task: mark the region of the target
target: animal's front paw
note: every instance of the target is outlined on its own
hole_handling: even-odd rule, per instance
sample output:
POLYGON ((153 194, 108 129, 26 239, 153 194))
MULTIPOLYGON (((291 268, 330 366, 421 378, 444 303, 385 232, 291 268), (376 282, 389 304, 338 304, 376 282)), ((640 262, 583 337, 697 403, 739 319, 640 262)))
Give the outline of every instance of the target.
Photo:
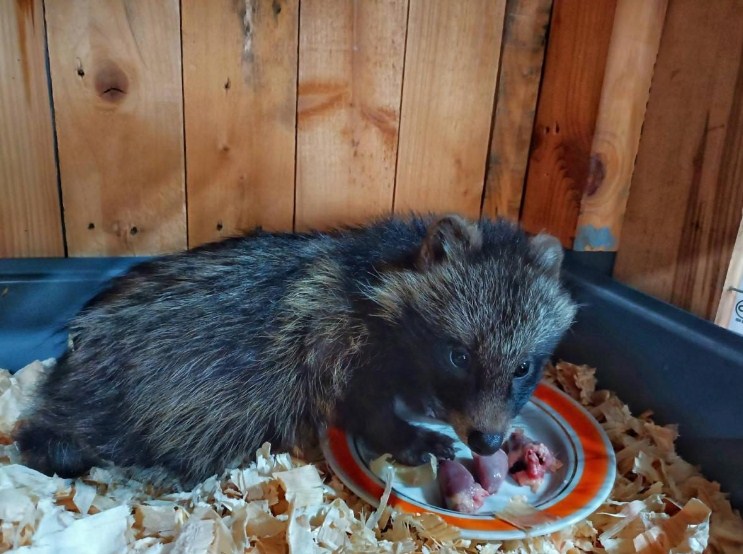
POLYGON ((429 461, 429 454, 433 454, 436 459, 451 459, 455 458, 454 440, 449 437, 439 433, 428 431, 419 431, 411 443, 397 452, 392 453, 396 460, 405 465, 415 466, 424 464, 429 461))

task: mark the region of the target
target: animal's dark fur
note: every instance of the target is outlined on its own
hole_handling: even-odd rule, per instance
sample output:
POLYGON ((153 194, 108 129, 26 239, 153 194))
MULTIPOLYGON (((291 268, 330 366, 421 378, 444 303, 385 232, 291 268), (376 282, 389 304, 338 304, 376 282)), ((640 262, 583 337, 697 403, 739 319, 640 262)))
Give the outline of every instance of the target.
POLYGON ((453 216, 439 220, 428 218, 386 219, 369 226, 326 233, 288 234, 257 233, 146 262, 112 283, 111 287, 94 299, 70 325, 73 346, 41 386, 34 411, 16 436, 27 463, 45 472, 73 476, 106 459, 125 466, 161 466, 187 481, 203 478, 250 454, 265 440, 281 447, 307 446, 316 439, 316 431, 333 419, 405 462, 416 463, 428 452, 450 457, 452 444, 441 436, 419 431, 399 417, 400 404, 434 413, 451 422, 464 440, 470 432, 501 433, 532 393, 543 364, 574 317, 575 307, 557 280, 562 253, 555 239, 541 235, 530 240, 511 223, 486 221, 474 223, 453 216), (467 368, 452 364, 451 347, 468 349, 467 368), (518 378, 513 374, 526 361, 527 375, 518 378))

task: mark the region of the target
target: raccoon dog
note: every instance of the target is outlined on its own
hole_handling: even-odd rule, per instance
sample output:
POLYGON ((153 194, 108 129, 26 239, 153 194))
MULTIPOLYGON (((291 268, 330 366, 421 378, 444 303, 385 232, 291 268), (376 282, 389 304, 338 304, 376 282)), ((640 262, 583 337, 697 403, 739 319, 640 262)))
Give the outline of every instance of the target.
POLYGON ((575 316, 575 305, 558 280, 563 251, 556 239, 546 234, 529 237, 508 221, 470 221, 454 215, 443 217, 390 217, 362 227, 299 234, 258 232, 148 261, 113 281, 109 288, 93 299, 69 325, 72 346, 38 390, 33 410, 15 435, 27 464, 45 473, 73 477, 106 460, 125 466, 162 467, 185 483, 194 483, 250 455, 266 440, 281 448, 307 448, 316 443, 318 431, 329 423, 341 425, 380 452, 389 452, 406 465, 425 462, 430 452, 440 458, 454 457, 452 439, 414 426, 401 417, 401 408, 433 415, 451 423, 457 434, 475 453, 490 454, 500 447, 510 422, 532 394, 544 364, 575 316))

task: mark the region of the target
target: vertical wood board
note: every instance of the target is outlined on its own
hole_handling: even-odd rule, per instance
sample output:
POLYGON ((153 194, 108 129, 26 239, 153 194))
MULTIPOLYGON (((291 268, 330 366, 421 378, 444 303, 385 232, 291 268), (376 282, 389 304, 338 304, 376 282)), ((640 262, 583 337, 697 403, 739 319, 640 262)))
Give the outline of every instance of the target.
POLYGON ((60 170, 69 255, 137 255, 176 251, 186 248, 180 25, 178 0, 77 0, 73 2, 47 2, 46 10, 50 63, 53 82, 60 170))
POLYGON ((454 211, 477 218, 480 212, 505 12, 505 0, 473 0, 466 2, 450 2, 446 0, 411 0, 407 42, 395 203, 395 211, 402 214, 411 211, 454 211))
POLYGON ((0 2, 0 112, 0 257, 63 256, 64 251, 55 159, 50 100, 45 61, 45 35, 42 0, 9 1, 0 2))
POLYGON ((394 184, 408 0, 373 0, 349 2, 345 0, 303 0, 300 11, 299 80, 297 115, 297 160, 295 224, 297 229, 322 228, 339 224, 355 224, 391 210, 394 184))
POLYGON ((298 0, 215 0, 208 3, 200 0, 182 0, 183 63, 189 242, 191 246, 242 233, 258 226, 271 230, 291 230, 294 206, 295 126, 297 63, 298 0))
POLYGON ((588 179, 583 195, 577 226, 574 249, 580 251, 617 251, 625 210, 647 104, 654 67, 658 52, 668 0, 618 0, 590 159, 588 179))
POLYGON ((546 43, 546 37, 553 0, 507 0, 500 67, 491 141, 489 151, 482 215, 494 218, 502 216, 518 222, 520 214, 530 144, 546 43))
POLYGON ((615 270, 615 277, 632 286, 707 318, 714 318, 743 209, 743 101, 743 3, 731 0, 703 4, 690 0, 676 0, 669 5, 634 174, 615 270))
POLYGON ((539 96, 521 217, 522 224, 530 232, 548 231, 558 237, 565 247, 572 247, 581 200, 589 172, 589 160, 617 0, 554 0, 542 85, 539 96))

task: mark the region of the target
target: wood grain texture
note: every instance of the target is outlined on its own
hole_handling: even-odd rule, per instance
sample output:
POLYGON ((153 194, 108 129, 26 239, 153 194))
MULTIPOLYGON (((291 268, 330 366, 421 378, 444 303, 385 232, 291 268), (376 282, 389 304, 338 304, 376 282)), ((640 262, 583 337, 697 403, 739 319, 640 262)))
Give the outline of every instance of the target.
POLYGON ((486 181, 482 215, 492 217, 502 216, 515 221, 519 220, 532 131, 544 57, 547 31, 553 0, 508 0, 507 5, 496 103, 486 176, 486 181))
POLYGON ((206 3, 201 0, 182 0, 183 68, 186 142, 189 245, 193 246, 242 233, 257 226, 270 230, 291 230, 294 206, 295 126, 297 66, 298 0, 217 0, 206 3))
POLYGON ((505 11, 505 0, 472 0, 465 2, 452 2, 445 0, 411 0, 409 17, 395 202, 395 212, 402 213, 413 211, 455 211, 467 216, 478 217, 480 213, 505 11))
POLYGON ((693 0, 674 0, 669 5, 642 136, 614 275, 626 283, 706 318, 714 318, 743 207, 743 46, 743 3, 734 0, 700 3, 693 0))
POLYGON ((617 251, 621 230, 650 89, 667 7, 668 0, 618 0, 590 159, 588 181, 583 194, 577 226, 574 249, 580 251, 617 251))
POLYGON ((0 2, 0 112, 0 211, 0 257, 64 256, 61 215, 58 192, 50 102, 45 63, 45 38, 42 0, 21 0, 0 2))
POLYGON ((297 229, 322 228, 334 225, 358 223, 391 210, 394 182, 407 15, 407 0, 370 0, 349 2, 345 0, 303 0, 300 12, 299 82, 297 117, 297 166, 295 223, 297 229))
POLYGON ((186 247, 186 235, 179 2, 175 0, 81 0, 73 2, 48 2, 46 8, 50 63, 53 82, 60 169, 69 255, 136 255, 175 251, 186 247))
POLYGON ((736 300, 740 291, 743 290, 743 213, 742 218, 725 279, 722 293, 715 320, 718 325, 728 328, 736 308, 736 300))
POLYGON ((588 179, 590 154, 604 75, 616 4, 616 0, 555 0, 553 9, 542 84, 538 103, 521 217, 522 223, 527 230, 533 232, 547 231, 557 236, 566 247, 572 247, 583 191, 588 179))

